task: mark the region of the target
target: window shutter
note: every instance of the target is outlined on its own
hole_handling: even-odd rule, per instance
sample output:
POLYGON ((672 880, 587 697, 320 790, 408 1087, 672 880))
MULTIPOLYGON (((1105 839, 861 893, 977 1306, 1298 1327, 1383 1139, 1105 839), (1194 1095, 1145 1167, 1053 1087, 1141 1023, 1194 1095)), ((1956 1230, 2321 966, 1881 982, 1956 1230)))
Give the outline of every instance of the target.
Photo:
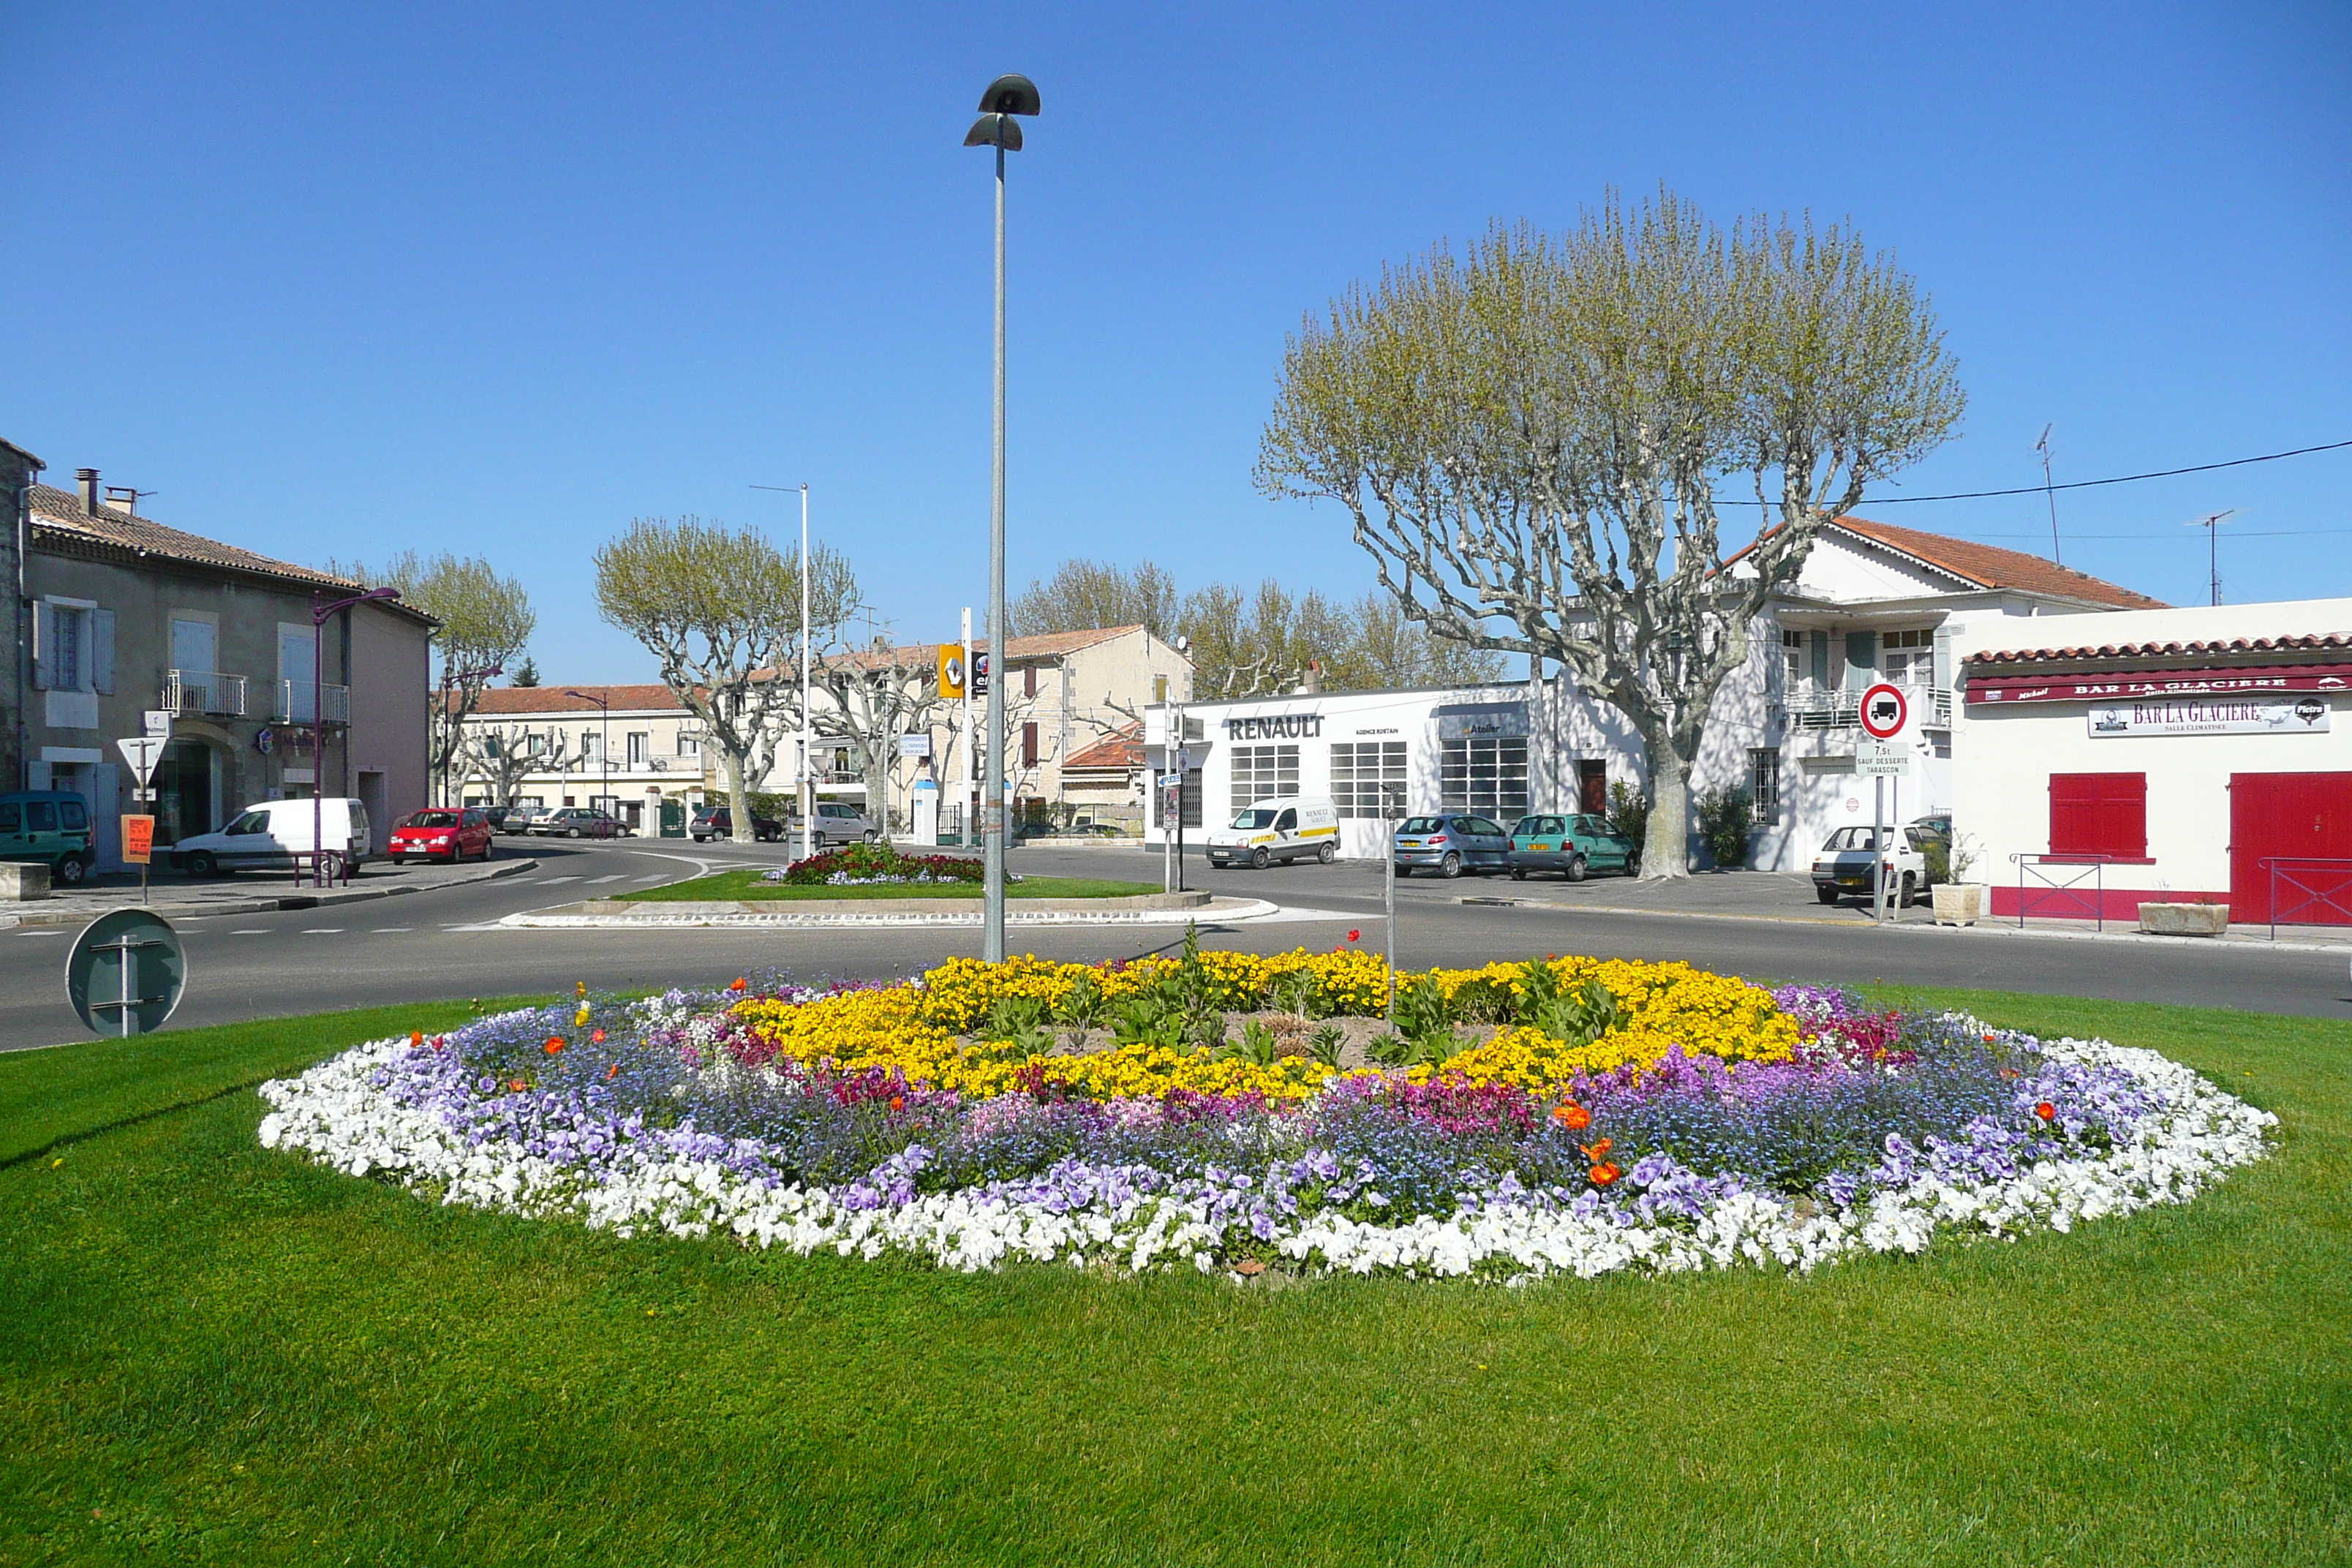
POLYGON ((91 659, 92 689, 100 695, 112 695, 115 691, 115 611, 100 607, 91 613, 91 659))
POLYGON ((1022 734, 1022 761, 1024 766, 1034 766, 1038 761, 1039 727, 1035 722, 1024 723, 1022 734))
POLYGON ((34 662, 33 685, 36 689, 49 689, 52 683, 50 662, 54 655, 56 632, 53 607, 47 603, 37 601, 34 606, 34 662))
POLYGON ((2054 855, 2105 855, 2132 860, 2146 858, 2146 773, 2050 774, 2049 784, 2051 805, 2050 852, 2054 855))

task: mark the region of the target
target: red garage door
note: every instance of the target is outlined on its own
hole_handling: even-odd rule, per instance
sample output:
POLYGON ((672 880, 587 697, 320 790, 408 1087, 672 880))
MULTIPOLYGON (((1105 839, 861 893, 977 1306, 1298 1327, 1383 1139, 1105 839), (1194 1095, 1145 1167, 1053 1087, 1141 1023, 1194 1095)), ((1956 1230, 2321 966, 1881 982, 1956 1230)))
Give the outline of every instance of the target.
POLYGON ((2352 924, 2352 773, 2233 773, 2231 781, 2231 919, 2242 922, 2280 921, 2299 924, 2352 924), (2273 909, 2273 885, 2277 889, 2277 910, 2273 909))

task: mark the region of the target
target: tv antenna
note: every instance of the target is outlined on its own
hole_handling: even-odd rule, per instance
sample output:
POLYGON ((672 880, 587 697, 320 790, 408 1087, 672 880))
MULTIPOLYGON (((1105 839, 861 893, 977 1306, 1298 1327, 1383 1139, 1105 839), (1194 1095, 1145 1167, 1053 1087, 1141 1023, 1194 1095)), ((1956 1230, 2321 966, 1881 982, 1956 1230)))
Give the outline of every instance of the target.
POLYGON ((2045 427, 2036 444, 2036 449, 2041 455, 2045 476, 2045 497, 2048 502, 2053 536, 2053 562, 2061 564, 2058 522, 2055 508, 2051 461, 2050 434, 2055 424, 2045 424, 2045 427))
POLYGON ((2238 513, 2241 509, 2230 509, 2190 521, 2185 526, 2204 527, 2209 532, 2209 563, 2211 605, 2218 606, 2221 602, 2221 579, 2218 571, 2218 526, 2238 513))

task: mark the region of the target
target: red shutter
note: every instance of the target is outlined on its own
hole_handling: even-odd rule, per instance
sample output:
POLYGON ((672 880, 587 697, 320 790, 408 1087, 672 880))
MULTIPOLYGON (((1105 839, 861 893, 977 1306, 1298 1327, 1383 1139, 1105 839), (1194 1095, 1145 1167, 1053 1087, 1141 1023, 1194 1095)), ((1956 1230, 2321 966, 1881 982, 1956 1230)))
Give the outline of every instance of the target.
POLYGON ((1032 665, 1024 668, 1024 695, 1031 697, 1036 696, 1037 683, 1037 666, 1032 665))
POLYGON ((1024 766, 1034 766, 1038 761, 1038 726, 1035 722, 1024 723, 1022 736, 1022 761, 1024 766))
POLYGON ((2144 859, 2147 855, 2146 819, 2146 773, 2050 774, 2050 853, 2053 855, 2103 855, 2126 859, 2144 859))

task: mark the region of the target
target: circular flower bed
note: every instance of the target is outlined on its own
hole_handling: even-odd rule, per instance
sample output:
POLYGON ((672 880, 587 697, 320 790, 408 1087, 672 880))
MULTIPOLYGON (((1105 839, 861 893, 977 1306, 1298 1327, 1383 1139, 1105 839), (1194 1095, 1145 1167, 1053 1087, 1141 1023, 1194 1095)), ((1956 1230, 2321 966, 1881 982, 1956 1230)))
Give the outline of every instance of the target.
POLYGON ((981 860, 962 856, 907 856, 887 842, 856 844, 820 853, 763 874, 762 880, 795 886, 929 885, 981 882, 984 874, 981 860))
POLYGON ((1753 1265, 1802 1271, 1854 1253, 1925 1250, 1939 1234, 2011 1237, 2189 1197, 2262 1153, 2274 1119, 2153 1052, 1995 1030, 1960 1016, 1871 1012, 1845 993, 1798 986, 1773 993, 1686 966, 1566 958, 1399 976, 1396 1031, 1384 1029, 1388 976, 1379 958, 1351 951, 1267 956, 1196 951, 1177 959, 1108 966, 955 961, 905 984, 818 988, 754 985, 629 1001, 598 997, 356 1047, 296 1079, 266 1084, 261 1141, 451 1203, 680 1235, 983 1269, 1019 1258, 1097 1267, 1465 1275, 1499 1280, 1753 1265))

